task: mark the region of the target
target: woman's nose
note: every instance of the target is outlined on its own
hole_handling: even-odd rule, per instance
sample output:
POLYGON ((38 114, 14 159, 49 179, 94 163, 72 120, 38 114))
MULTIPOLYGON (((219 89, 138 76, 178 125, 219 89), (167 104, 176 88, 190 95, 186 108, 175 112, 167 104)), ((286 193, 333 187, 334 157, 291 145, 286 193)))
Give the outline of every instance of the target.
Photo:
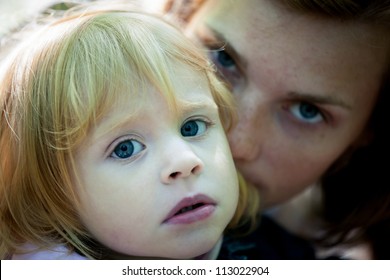
POLYGON ((251 161, 258 157, 259 153, 261 152, 262 140, 262 135, 265 134, 264 129, 261 124, 261 121, 257 118, 261 117, 256 114, 241 113, 239 116, 239 121, 237 125, 229 132, 228 137, 229 142, 234 160, 251 161))
POLYGON ((192 149, 184 144, 182 144, 172 148, 174 151, 167 156, 168 159, 166 164, 161 172, 161 181, 165 184, 169 184, 177 180, 187 178, 191 176, 198 175, 203 171, 204 165, 203 161, 198 157, 192 149))

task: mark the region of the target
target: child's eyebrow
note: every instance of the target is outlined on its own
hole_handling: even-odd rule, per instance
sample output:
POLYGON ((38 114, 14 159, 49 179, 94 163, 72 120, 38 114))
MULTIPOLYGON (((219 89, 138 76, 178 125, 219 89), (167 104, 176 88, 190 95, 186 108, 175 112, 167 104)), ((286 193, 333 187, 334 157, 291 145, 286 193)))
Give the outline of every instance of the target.
POLYGON ((110 134, 120 130, 124 127, 129 125, 129 124, 133 123, 139 118, 139 114, 135 114, 133 115, 129 115, 124 117, 120 119, 112 119, 109 117, 103 119, 99 122, 96 125, 93 129, 93 133, 92 133, 94 141, 98 141, 100 139, 105 137, 110 134))
POLYGON ((202 111, 206 110, 209 111, 218 111, 218 107, 214 100, 212 99, 208 99, 204 100, 195 102, 178 102, 178 112, 182 115, 187 115, 197 111, 202 111))

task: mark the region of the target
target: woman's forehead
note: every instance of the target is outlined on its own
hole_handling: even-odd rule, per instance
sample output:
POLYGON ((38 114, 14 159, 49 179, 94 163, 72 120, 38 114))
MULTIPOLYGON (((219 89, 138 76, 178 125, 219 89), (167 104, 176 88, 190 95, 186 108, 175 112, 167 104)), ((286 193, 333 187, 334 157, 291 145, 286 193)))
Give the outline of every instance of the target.
MULTIPOLYGON (((205 29, 212 32, 214 37, 229 45, 242 60, 248 62, 249 71, 270 66, 276 61, 282 61, 283 66, 297 69, 311 63, 317 64, 316 69, 342 66, 346 68, 353 68, 364 65, 382 73, 389 60, 390 40, 388 33, 388 28, 382 28, 376 25, 353 21, 341 21, 330 18, 318 17, 294 13, 270 1, 256 1, 256 5, 247 0, 241 1, 229 1, 209 0, 215 5, 224 7, 225 12, 211 11, 205 6, 198 16, 192 23, 193 33, 201 32, 205 29)), ((258 71, 252 71, 254 76, 258 71)))

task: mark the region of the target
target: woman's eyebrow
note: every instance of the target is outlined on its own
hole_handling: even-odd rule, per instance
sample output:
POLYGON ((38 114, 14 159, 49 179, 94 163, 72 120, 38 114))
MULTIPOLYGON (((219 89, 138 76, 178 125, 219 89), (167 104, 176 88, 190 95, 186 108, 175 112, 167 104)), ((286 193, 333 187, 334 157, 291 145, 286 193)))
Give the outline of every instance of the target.
MULTIPOLYGON (((321 96, 313 94, 297 92, 289 92, 288 95, 291 98, 306 100, 306 101, 319 104, 325 104, 338 106, 346 109, 351 111, 352 106, 343 100, 334 96, 329 96, 321 95, 321 96)), ((229 55, 232 56, 239 65, 244 68, 247 66, 247 60, 243 56, 239 54, 236 50, 229 42, 224 35, 209 25, 206 25, 209 31, 215 39, 221 43, 221 48, 226 49, 229 55)))
POLYGON ((333 105, 341 107, 345 109, 350 110, 352 109, 352 106, 341 99, 337 97, 333 96, 317 95, 305 93, 302 93, 293 91, 288 93, 288 97, 295 99, 300 99, 308 102, 327 105, 333 105))

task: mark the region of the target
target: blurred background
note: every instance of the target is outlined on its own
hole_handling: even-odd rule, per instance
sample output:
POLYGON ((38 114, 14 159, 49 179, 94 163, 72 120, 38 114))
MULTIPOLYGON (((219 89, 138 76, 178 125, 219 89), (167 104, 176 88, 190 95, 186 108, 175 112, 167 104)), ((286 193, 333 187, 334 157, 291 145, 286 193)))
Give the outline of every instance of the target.
MULTIPOLYGON (((74 3, 101 2, 122 3, 135 2, 137 7, 140 5, 151 13, 161 9, 162 5, 167 0, 70 0, 66 1, 54 0, 0 0, 0 61, 1 63, 14 48, 20 40, 29 35, 36 25, 42 18, 41 12, 45 11, 50 6, 57 4, 59 4, 61 11, 65 3, 71 4, 74 3)), ((49 14, 45 14, 46 18, 49 14)))
POLYGON ((52 3, 57 2, 53 0, 15 0, 11 1, 7 0, 0 0, 0 38, 10 30, 15 28, 23 22, 28 21, 28 19, 34 16, 34 14, 52 3))
MULTIPOLYGON (((1 47, 1 41, 5 34, 13 30, 18 28, 27 22, 32 20, 36 16, 38 12, 51 5, 56 3, 63 2, 75 2, 73 3, 92 2, 89 0, 58 1, 54 0, 0 0, 0 49, 1 47)), ((162 3, 165 0, 140 0, 143 4, 148 6, 151 10, 160 8, 162 3)), ((110 2, 109 0, 105 0, 105 2, 110 2)))

